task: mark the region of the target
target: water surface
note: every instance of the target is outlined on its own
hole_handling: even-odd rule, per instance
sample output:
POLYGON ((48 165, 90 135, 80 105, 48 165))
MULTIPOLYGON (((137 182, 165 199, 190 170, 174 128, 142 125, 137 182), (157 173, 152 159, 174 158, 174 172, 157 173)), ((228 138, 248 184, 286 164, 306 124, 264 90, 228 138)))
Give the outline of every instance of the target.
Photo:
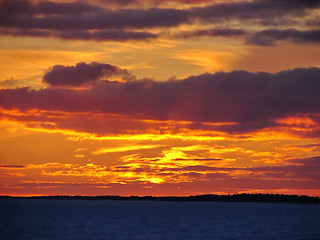
POLYGON ((46 240, 53 239, 94 239, 135 239, 139 240, 150 239, 201 239, 234 240, 238 239, 253 240, 320 240, 320 205, 306 204, 260 203, 233 203, 211 202, 160 202, 156 201, 74 200, 13 199, 0 199, 0 206, 1 217, 0 224, 0 239, 46 240))

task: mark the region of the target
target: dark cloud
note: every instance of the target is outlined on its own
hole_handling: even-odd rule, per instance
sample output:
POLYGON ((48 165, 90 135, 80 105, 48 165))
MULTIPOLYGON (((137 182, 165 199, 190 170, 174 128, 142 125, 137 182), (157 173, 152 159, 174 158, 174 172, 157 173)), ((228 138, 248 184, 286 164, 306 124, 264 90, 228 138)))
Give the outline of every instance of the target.
POLYGON ((320 6, 320 1, 318 0, 302 0, 304 1, 298 0, 258 0, 261 2, 267 2, 275 4, 279 4, 285 6, 292 5, 292 7, 299 7, 314 8, 320 6))
POLYGON ((270 30, 265 30, 256 33, 251 36, 248 40, 249 43, 258 45, 269 46, 274 45, 277 41, 286 40, 291 40, 296 43, 315 43, 319 44, 320 42, 320 30, 309 30, 301 31, 294 29, 281 30, 275 29, 268 29, 270 30))
POLYGON ((104 40, 120 41, 135 40, 145 40, 157 38, 157 35, 155 34, 150 33, 146 32, 128 31, 120 30, 105 30, 89 31, 83 30, 81 31, 73 31, 63 32, 55 34, 56 38, 67 39, 89 40, 103 41, 104 40))
POLYGON ((8 87, 13 86, 18 83, 18 80, 16 80, 12 78, 2 81, 0 81, 0 86, 10 86, 8 87))
MULTIPOLYGON (((306 166, 310 167, 310 170, 320 171, 320 156, 316 156, 311 158, 305 159, 294 159, 289 161, 300 166, 306 166)), ((319 146, 318 144, 314 144, 314 146, 319 146)), ((320 178, 320 175, 319 176, 320 178)))
POLYGON ((157 38, 158 36, 154 34, 146 32, 142 32, 122 30, 99 30, 91 31, 87 30, 71 31, 57 31, 43 30, 21 29, 9 29, 11 30, 0 28, 0 33, 1 35, 25 37, 53 37, 62 39, 67 40, 89 40, 102 41, 106 40, 115 41, 140 40, 145 40, 157 38))
POLYGON ((127 71, 115 66, 107 64, 103 64, 95 62, 88 64, 82 62, 75 65, 76 66, 71 66, 55 65, 45 74, 43 78, 43 82, 48 84, 52 86, 77 86, 75 87, 91 84, 98 80, 102 78, 108 78, 114 76, 125 75, 129 75, 127 71))
POLYGON ((166 171, 179 172, 183 171, 192 172, 203 172, 200 174, 211 177, 211 174, 214 174, 215 179, 217 177, 215 174, 220 171, 225 172, 224 178, 228 178, 235 171, 244 171, 248 173, 248 177, 257 179, 273 178, 277 178, 280 180, 290 179, 294 179, 301 180, 302 179, 314 182, 320 183, 320 156, 310 158, 302 159, 296 159, 288 161, 286 165, 276 166, 247 167, 211 167, 203 165, 187 166, 186 167, 170 168, 165 167, 160 169, 160 171, 166 171))
POLYGON ((183 10, 171 9, 162 9, 152 8, 150 9, 130 9, 110 10, 105 9, 101 12, 94 14, 79 14, 79 16, 75 10, 75 15, 46 15, 39 17, 14 15, 5 15, 0 18, 0 26, 10 28, 33 29, 60 30, 58 31, 72 30, 107 29, 138 28, 167 27, 176 26, 180 24, 189 22, 188 17, 183 10))
POLYGON ((247 34, 246 31, 239 29, 231 29, 227 28, 225 29, 219 28, 216 29, 209 29, 203 30, 189 31, 181 32, 175 35, 175 37, 183 38, 200 37, 204 36, 219 37, 234 37, 243 36, 247 34))
POLYGON ((159 9, 155 8, 147 9, 122 9, 114 10, 95 7, 80 3, 52 3, 56 8, 52 7, 52 13, 47 11, 41 10, 38 5, 50 5, 52 2, 40 2, 34 5, 27 1, 13 1, 9 5, 6 0, 0 7, 0 12, 4 13, 0 17, 0 35, 38 37, 52 37, 65 39, 94 40, 100 41, 105 40, 119 41, 134 40, 143 40, 157 37, 156 34, 139 30, 138 32, 131 29, 142 29, 151 27, 166 27, 175 26, 188 21, 183 11, 174 9, 159 9), (66 11, 66 4, 70 12, 66 11), (88 11, 81 11, 82 8, 88 11), (61 12, 54 12, 55 9, 61 12), (26 12, 21 10, 26 8, 26 12))
POLYGON ((0 164, 0 168, 24 168, 27 166, 21 165, 16 165, 4 164, 0 164))
MULTIPOLYGON (((168 167, 161 168, 161 171, 170 171, 177 172, 181 171, 200 172, 225 171, 230 172, 240 170, 247 170, 243 168, 228 168, 212 167, 204 165, 193 165, 195 166, 191 166, 172 168, 166 168, 168 167)), ((229 174, 230 173, 226 174, 229 175, 229 174)))
POLYGON ((307 21, 306 20, 306 25, 310 27, 319 27, 320 25, 320 19, 318 16, 317 18, 313 18, 307 21))
POLYGON ((210 5, 198 8, 192 8, 191 14, 204 22, 208 22, 217 21, 222 19, 226 20, 233 19, 239 20, 258 19, 262 20, 265 19, 282 18, 288 15, 300 15, 304 14, 304 10, 316 8, 320 5, 320 1, 311 1, 313 0, 302 1, 294 0, 296 1, 282 0, 277 1, 275 0, 258 0, 254 1, 243 1, 227 3, 215 4, 210 5))
POLYGON ((314 44, 320 44, 320 30, 317 29, 313 30, 304 30, 288 29, 283 30, 275 29, 270 29, 257 32, 253 33, 240 29, 219 28, 221 29, 210 29, 191 31, 186 31, 173 35, 174 38, 187 38, 207 36, 214 37, 224 37, 229 38, 240 37, 246 40, 247 43, 262 46, 271 46, 275 45, 278 41, 290 41, 294 43, 301 44, 305 44, 309 43, 314 44))
MULTIPOLYGON (((290 1, 286 0, 274 1, 259 0, 253 1, 239 1, 224 3, 209 3, 202 7, 192 7, 181 9, 159 7, 157 4, 152 4, 150 8, 141 7, 131 8, 114 8, 113 5, 119 5, 120 1, 116 0, 98 5, 89 4, 84 2, 61 2, 17 0, 11 1, 5 0, 0 3, 0 34, 13 36, 52 37, 66 39, 126 41, 124 40, 141 40, 155 38, 157 34, 146 31, 141 32, 142 29, 161 28, 169 28, 176 27, 182 24, 214 24, 222 29, 200 30, 188 33, 174 33, 173 36, 184 37, 214 36, 227 37, 244 36, 247 30, 243 29, 233 29, 231 25, 235 22, 242 23, 242 26, 249 26, 248 20, 261 26, 276 24, 286 26, 286 24, 297 24, 296 17, 306 16, 319 7, 319 1, 290 1)), ((298 42, 318 42, 318 32, 310 30, 303 32, 271 32, 267 30, 255 34, 251 37, 249 42, 262 45, 267 45, 282 39, 292 39, 298 42)), ((125 1, 124 6, 133 4, 139 6, 140 1, 129 2, 125 1)), ((196 1, 185 1, 191 3, 196 1)))
POLYGON ((268 177, 275 177, 284 179, 286 178, 305 179, 314 182, 320 183, 320 156, 315 156, 315 157, 303 159, 296 159, 288 161, 288 165, 278 166, 268 166, 253 168, 248 168, 250 171, 263 173, 263 176, 268 177))
MULTIPOLYGON (((54 86, 80 86, 84 84, 95 82, 92 88, 84 90, 56 89, 51 88, 35 90, 28 88, 6 89, 0 90, 0 106, 7 109, 16 108, 22 110, 32 109, 53 110, 71 112, 99 112, 107 114, 119 114, 131 119, 177 120, 200 122, 196 128, 211 128, 201 124, 201 122, 234 122, 238 124, 216 126, 215 128, 224 131, 233 131, 240 132, 251 131, 268 127, 281 126, 274 120, 291 116, 316 116, 320 113, 318 103, 320 99, 320 68, 296 69, 274 73, 237 71, 227 72, 209 73, 180 80, 171 80, 164 82, 158 82, 151 80, 135 80, 124 82, 97 81, 97 79, 122 73, 120 69, 111 65, 95 63, 90 64, 80 63, 73 67, 55 66, 44 77, 44 81, 54 86)), ((314 117, 315 124, 320 124, 320 119, 314 117)))
POLYGON ((2 0, 0 3, 0 14, 9 16, 10 15, 58 15, 81 14, 88 13, 97 12, 101 11, 101 8, 84 2, 63 2, 41 1, 33 3, 27 0, 2 0))

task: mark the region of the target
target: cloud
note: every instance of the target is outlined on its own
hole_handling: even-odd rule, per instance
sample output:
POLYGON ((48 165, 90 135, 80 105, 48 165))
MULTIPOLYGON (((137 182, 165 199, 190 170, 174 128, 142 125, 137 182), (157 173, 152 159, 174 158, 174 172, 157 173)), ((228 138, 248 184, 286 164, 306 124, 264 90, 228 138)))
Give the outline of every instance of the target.
MULTIPOLYGON (((113 41, 144 40, 158 37, 164 30, 173 29, 171 36, 184 37, 214 36, 227 37, 243 36, 250 30, 250 26, 258 26, 262 29, 266 26, 273 25, 296 28, 299 23, 298 19, 307 16, 313 16, 320 5, 318 1, 292 1, 284 0, 276 1, 272 0, 238 1, 227 2, 201 1, 205 3, 202 7, 191 5, 200 1, 177 1, 191 3, 184 8, 175 8, 171 5, 163 5, 167 1, 137 1, 131 2, 125 1, 124 5, 132 7, 117 7, 121 1, 115 0, 101 3, 69 2, 61 2, 17 0, 11 1, 5 0, 0 3, 0 34, 10 36, 49 37, 67 39, 94 40, 98 41, 109 40, 113 41), (182 24, 208 26, 209 29, 180 33, 174 29, 182 24), (234 29, 234 25, 243 27, 243 29, 234 29)), ((292 38, 302 43, 308 39, 313 43, 317 42, 317 36, 316 30, 305 30, 305 32, 269 33, 267 29, 253 35, 250 42, 262 45, 268 45, 260 39, 266 35, 272 35, 275 40, 292 38)))
POLYGON ((2 81, 0 81, 0 86, 15 86, 13 85, 17 84, 18 80, 16 80, 12 78, 2 81))
MULTIPOLYGON (((152 189, 159 193, 159 188, 163 187, 167 189, 170 184, 175 186, 174 188, 176 192, 178 187, 185 188, 193 192, 196 191, 210 192, 229 189, 228 191, 243 191, 244 189, 253 191, 286 190, 308 189, 313 190, 318 189, 320 181, 319 155, 314 157, 303 159, 295 159, 287 161, 285 165, 280 165, 253 167, 215 167, 203 165, 192 165, 186 166, 157 164, 153 161, 145 158, 140 163, 132 159, 124 163, 118 163, 119 165, 106 166, 90 163, 86 164, 56 163, 30 164, 24 166, 23 173, 25 174, 32 171, 33 177, 36 172, 39 174, 36 181, 24 180, 15 184, 8 185, 8 187, 20 187, 33 190, 32 188, 49 189, 56 188, 59 194, 66 187, 70 190, 87 188, 96 191, 95 188, 111 189, 122 191, 114 184, 128 185, 129 188, 141 186, 141 187, 152 186, 152 189), (93 183, 93 179, 99 181, 93 183)), ((4 172, 1 176, 26 176, 21 173, 4 172)), ((9 168, 20 168, 20 166, 1 165, 9 168)))
MULTIPOLYGON (((124 120, 119 122, 111 120, 113 127, 129 121, 134 121, 127 126, 138 127, 139 123, 134 123, 136 119, 145 120, 143 119, 162 121, 168 120, 175 121, 190 121, 190 125, 180 126, 198 129, 212 129, 229 132, 244 132, 273 127, 289 127, 293 124, 285 120, 291 116, 295 117, 304 116, 299 119, 311 119, 311 125, 298 124, 301 129, 308 127, 308 131, 302 134, 312 134, 318 132, 320 123, 318 102, 320 101, 320 68, 301 68, 273 73, 261 72, 255 73, 243 71, 208 73, 179 80, 171 80, 164 82, 159 82, 149 79, 133 80, 124 82, 98 81, 98 79, 122 74, 124 70, 111 65, 98 63, 80 63, 75 66, 55 66, 44 77, 44 81, 52 86, 80 86, 95 83, 91 88, 80 90, 47 88, 36 90, 28 88, 0 89, 0 106, 5 109, 18 109, 22 111, 34 109, 50 111, 75 112, 82 113, 93 112, 114 116, 124 120), (229 124, 206 124, 208 123, 233 123, 229 124), (282 122, 277 119, 284 119, 282 122)), ((157 125, 161 128, 161 123, 157 125)))
POLYGON ((122 9, 116 10, 104 9, 94 14, 84 14, 74 9, 74 14, 70 15, 63 14, 49 15, 44 14, 42 17, 36 17, 32 15, 6 14, 2 17, 0 26, 9 28, 30 29, 60 30, 58 31, 76 30, 110 29, 137 28, 141 29, 145 28, 178 26, 179 24, 186 23, 189 21, 188 17, 183 10, 171 9, 149 8, 151 9, 122 9))
POLYGON ((4 15, 52 15, 84 14, 85 13, 99 12, 101 10, 99 7, 83 2, 62 2, 44 1, 34 2, 26 0, 2 0, 0 3, 0 13, 4 15))
POLYGON ((233 19, 236 20, 248 20, 252 19, 261 20, 271 20, 275 18, 283 18, 292 15, 292 16, 304 14, 304 11, 311 9, 316 8, 320 5, 319 1, 311 1, 313 0, 302 1, 294 0, 296 1, 282 0, 278 1, 274 0, 257 0, 253 1, 241 1, 231 2, 227 4, 223 3, 214 4, 192 9, 191 14, 195 17, 199 19, 204 22, 214 22, 222 19, 227 20, 233 19))
POLYGON ((157 35, 152 33, 139 31, 117 30, 98 30, 92 31, 86 30, 64 31, 55 31, 32 29, 0 29, 0 35, 3 35, 17 37, 53 37, 66 40, 84 40, 107 41, 116 41, 141 40, 145 40, 154 39, 158 37, 157 35))
POLYGON ((7 168, 5 169, 9 168, 7 169, 16 168, 24 168, 27 166, 21 165, 16 165, 4 164, 0 164, 0 168, 7 168))
POLYGON ((43 82, 48 84, 51 86, 74 86, 76 87, 94 83, 98 80, 103 78, 107 78, 115 76, 120 76, 122 75, 127 76, 129 75, 127 71, 123 70, 118 67, 112 65, 93 62, 89 64, 82 62, 72 66, 54 65, 43 77, 43 82))
POLYGON ((256 180, 269 179, 271 178, 281 180, 303 180, 320 183, 320 156, 315 156, 315 157, 303 159, 296 159, 288 161, 286 165, 277 166, 275 165, 271 166, 251 167, 214 167, 203 165, 199 165, 169 168, 167 167, 162 168, 158 171, 173 172, 184 172, 201 174, 209 178, 214 177, 230 178, 230 176, 238 176, 244 178, 255 178, 256 180), (239 176, 239 171, 242 172, 239 176), (223 171, 223 174, 218 173, 223 171))
POLYGON ((218 28, 214 29, 210 29, 191 31, 187 31, 181 32, 175 35, 175 37, 182 38, 200 37, 204 36, 219 37, 235 37, 247 35, 246 31, 239 29, 221 28, 218 28))
POLYGON ((304 159, 295 159, 288 161, 288 165, 280 166, 266 166, 254 168, 248 168, 248 170, 255 172, 261 172, 263 177, 271 177, 293 179, 301 179, 308 180, 312 182, 320 183, 320 157, 318 156, 304 159))
POLYGON ((283 30, 275 29, 269 29, 251 33, 242 29, 222 28, 215 29, 209 29, 190 31, 184 31, 176 34, 171 37, 176 38, 188 38, 208 36, 213 37, 236 38, 234 37, 245 39, 247 44, 250 44, 262 46, 272 46, 281 41, 290 41, 297 44, 320 44, 320 30, 316 29, 310 30, 305 30, 287 29, 283 30))
POLYGON ((294 29, 281 30, 275 29, 268 29, 254 34, 250 37, 248 39, 248 43, 265 46, 270 46, 274 45, 277 41, 290 40, 296 43, 315 43, 319 44, 320 42, 320 30, 309 30, 301 31, 294 29))

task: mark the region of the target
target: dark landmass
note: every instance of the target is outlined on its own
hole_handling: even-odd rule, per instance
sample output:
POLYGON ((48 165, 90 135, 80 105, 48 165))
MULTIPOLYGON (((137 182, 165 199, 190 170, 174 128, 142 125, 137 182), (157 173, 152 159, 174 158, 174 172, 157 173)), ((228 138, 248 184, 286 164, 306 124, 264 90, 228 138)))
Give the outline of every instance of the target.
POLYGON ((65 200, 125 200, 154 201, 170 201, 193 202, 257 202, 280 203, 284 203, 319 204, 320 202, 320 197, 303 196, 295 195, 273 194, 251 194, 241 193, 243 194, 225 195, 215 195, 211 194, 190 196, 183 197, 175 196, 166 196, 162 197, 148 196, 109 196, 111 195, 103 196, 70 196, 66 195, 46 196, 19 197, 5 196, 0 196, 0 199, 42 199, 65 200))

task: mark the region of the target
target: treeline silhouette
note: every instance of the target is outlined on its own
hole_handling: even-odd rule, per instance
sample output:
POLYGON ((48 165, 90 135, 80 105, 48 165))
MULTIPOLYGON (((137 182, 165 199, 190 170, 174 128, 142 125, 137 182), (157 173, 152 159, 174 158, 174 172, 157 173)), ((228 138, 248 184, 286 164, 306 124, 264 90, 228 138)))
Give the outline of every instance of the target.
POLYGON ((319 197, 315 197, 300 195, 270 194, 264 194, 258 193, 254 194, 240 193, 242 194, 224 195, 217 195, 211 194, 180 197, 181 196, 165 196, 161 197, 149 196, 115 196, 111 195, 103 196, 79 196, 81 195, 73 196, 66 195, 44 196, 20 197, 4 196, 0 196, 0 198, 13 199, 36 199, 77 200, 128 200, 151 201, 170 201, 193 202, 258 202, 281 203, 300 203, 305 204, 309 203, 318 204, 320 203, 319 197))

